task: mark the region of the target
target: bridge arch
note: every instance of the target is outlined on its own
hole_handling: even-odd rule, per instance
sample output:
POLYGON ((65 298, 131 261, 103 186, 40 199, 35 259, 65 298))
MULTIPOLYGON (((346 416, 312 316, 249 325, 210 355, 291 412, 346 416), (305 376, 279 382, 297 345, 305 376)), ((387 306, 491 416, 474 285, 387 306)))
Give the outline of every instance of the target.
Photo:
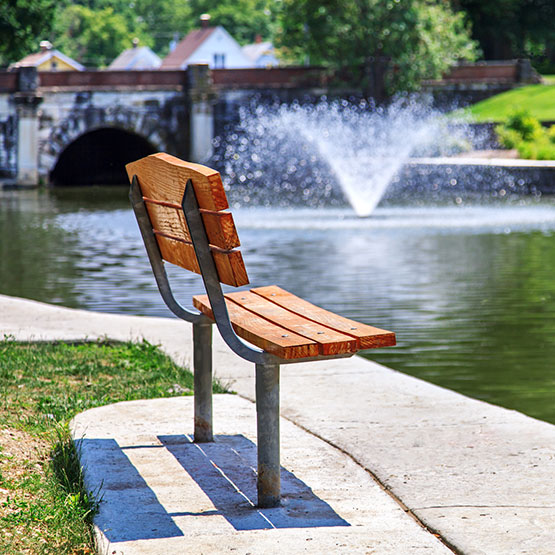
POLYGON ((61 150, 55 163, 49 174, 50 184, 57 185, 127 184, 128 180, 125 171, 125 164, 129 162, 153 153, 158 150, 151 142, 136 133, 119 127, 105 126, 86 131, 71 141, 61 150))

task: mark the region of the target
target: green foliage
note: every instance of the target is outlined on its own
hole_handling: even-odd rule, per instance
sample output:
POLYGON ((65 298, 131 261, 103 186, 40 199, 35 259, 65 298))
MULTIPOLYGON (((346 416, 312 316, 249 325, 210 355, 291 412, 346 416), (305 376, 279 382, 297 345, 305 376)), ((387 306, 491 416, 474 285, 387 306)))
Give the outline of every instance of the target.
POLYGON ((123 50, 131 47, 133 38, 138 37, 141 45, 149 46, 160 56, 167 55, 171 41, 181 39, 191 30, 199 27, 200 14, 207 13, 211 14, 211 25, 222 25, 240 43, 252 42, 257 34, 269 39, 272 29, 271 0, 192 0, 182 3, 176 3, 171 0, 158 0, 154 9, 151 0, 136 0, 131 3, 125 0, 83 0, 75 2, 66 0, 58 3, 56 22, 50 39, 57 48, 87 66, 96 67, 106 66, 123 50))
POLYGON ((38 51, 40 40, 46 39, 53 21, 55 10, 55 0, 1 0, 0 5, 0 65, 7 65, 17 61, 31 52, 38 51))
POLYGON ((495 129, 497 136, 499 141, 502 146, 508 149, 515 149, 522 140, 522 138, 518 132, 513 129, 509 129, 502 125, 498 125, 495 129))
POLYGON ((143 31, 143 25, 137 24, 134 28, 129 26, 128 22, 123 15, 114 12, 113 7, 106 7, 99 10, 93 10, 85 6, 77 5, 69 5, 59 15, 54 32, 57 36, 55 43, 56 47, 67 55, 88 66, 97 67, 106 66, 125 49, 131 47, 132 41, 135 36, 139 37, 144 44, 150 44, 150 38, 143 31))
POLYGON ((530 141, 539 139, 544 132, 540 123, 536 118, 532 117, 526 108, 514 111, 510 114, 504 126, 507 129, 515 131, 519 135, 522 140, 530 141))
POLYGON ((505 123, 496 127, 496 131, 500 142, 505 148, 513 148, 517 149, 521 158, 543 160, 551 160, 555 159, 555 125, 546 130, 536 118, 532 117, 526 109, 515 110, 510 114, 505 123))
POLYGON ((444 2, 435 3, 424 1, 415 3, 417 16, 416 28, 414 33, 416 40, 416 45, 400 53, 398 60, 398 78, 391 83, 393 90, 412 90, 418 87, 423 78, 430 78, 439 79, 446 70, 460 60, 472 61, 478 57, 477 43, 470 39, 470 28, 463 12, 452 12, 444 2))
POLYGON ((517 149, 521 158, 527 159, 544 160, 555 160, 555 144, 546 140, 542 140, 538 141, 524 141, 517 146, 517 149))
POLYGON ((221 25, 241 44, 253 43, 257 34, 266 39, 272 38, 274 24, 271 8, 275 3, 270 0, 190 0, 189 3, 196 27, 201 14, 208 13, 211 17, 210 24, 214 26, 221 25))
POLYGON ((459 7, 467 12, 473 23, 473 35, 480 43, 486 59, 530 58, 539 72, 555 71, 555 3, 551 0, 457 0, 459 7))
POLYGON ((158 0, 154 10, 152 0, 135 0, 133 4, 124 0, 125 7, 117 13, 123 13, 126 17, 131 28, 137 25, 141 25, 143 30, 143 36, 148 36, 144 43, 149 45, 160 56, 166 56, 169 50, 169 45, 172 40, 181 38, 198 25, 198 19, 194 17, 189 2, 176 2, 172 0, 158 0), (133 9, 128 8, 132 5, 133 9))
POLYGON ((468 26, 462 13, 453 13, 447 1, 409 0, 346 0, 340 3, 336 2, 321 3, 314 0, 282 0, 279 15, 280 28, 277 42, 285 56, 299 64, 309 59, 312 64, 324 64, 337 69, 346 68, 350 70, 351 80, 371 96, 381 98, 388 92, 417 89, 422 79, 438 77, 455 61, 461 59, 475 59, 477 52, 476 44, 470 39, 468 26))

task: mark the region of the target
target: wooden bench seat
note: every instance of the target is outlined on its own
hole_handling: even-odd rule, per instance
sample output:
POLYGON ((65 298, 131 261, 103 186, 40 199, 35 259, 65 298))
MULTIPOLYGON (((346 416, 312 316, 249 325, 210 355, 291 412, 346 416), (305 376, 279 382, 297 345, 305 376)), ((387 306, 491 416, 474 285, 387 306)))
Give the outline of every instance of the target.
MULTIPOLYGON (((350 356, 362 349, 390 346, 395 345, 395 335, 391 332, 353 321, 316 306, 276 286, 268 286, 245 291, 225 294, 226 304, 231 322, 235 331, 239 336, 260 348, 285 360, 337 356, 341 355, 350 356)), ((200 311, 212 319, 213 315, 207 295, 198 295, 193 297, 193 304, 200 311)))
POLYGON ((158 287, 164 301, 175 315, 191 323, 193 330, 194 389, 195 395, 194 442, 212 441, 212 323, 216 325, 227 345, 238 355, 255 364, 258 453, 258 507, 272 507, 280 503, 279 432, 279 364, 353 356, 358 350, 395 345, 394 333, 353 321, 318 307, 276 286, 269 286, 223 294, 221 283, 239 287, 250 283, 239 247, 240 243, 219 173, 212 169, 180 160, 165 153, 158 153, 126 165, 131 184, 130 198, 158 287), (165 261, 202 275, 206 294, 193 297, 193 304, 198 312, 183 307, 175 298, 165 270, 165 261))

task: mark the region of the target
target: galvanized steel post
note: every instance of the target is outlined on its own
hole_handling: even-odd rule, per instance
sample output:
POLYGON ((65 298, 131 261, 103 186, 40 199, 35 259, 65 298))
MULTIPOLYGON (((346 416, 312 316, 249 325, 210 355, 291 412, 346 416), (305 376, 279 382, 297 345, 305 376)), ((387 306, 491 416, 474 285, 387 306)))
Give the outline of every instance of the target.
POLYGON ((204 322, 194 322, 193 328, 194 402, 194 441, 198 443, 201 442, 213 442, 212 407, 212 324, 204 322))
POLYGON ((279 407, 279 364, 272 363, 256 364, 256 400, 257 422, 258 462, 258 506, 262 508, 277 507, 280 502, 280 474, 279 407))

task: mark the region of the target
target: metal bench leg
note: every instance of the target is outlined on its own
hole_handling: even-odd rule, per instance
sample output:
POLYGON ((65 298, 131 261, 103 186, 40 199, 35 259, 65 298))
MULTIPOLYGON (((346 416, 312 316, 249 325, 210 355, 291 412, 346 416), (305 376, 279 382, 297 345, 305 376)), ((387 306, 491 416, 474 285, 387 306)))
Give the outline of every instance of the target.
POLYGON ((194 393, 194 442, 213 442, 212 410, 212 324, 208 323, 193 323, 194 393))
POLYGON ((258 460, 258 506, 262 508, 277 507, 280 502, 280 462, 279 417, 279 364, 256 364, 256 400, 257 422, 258 460))

